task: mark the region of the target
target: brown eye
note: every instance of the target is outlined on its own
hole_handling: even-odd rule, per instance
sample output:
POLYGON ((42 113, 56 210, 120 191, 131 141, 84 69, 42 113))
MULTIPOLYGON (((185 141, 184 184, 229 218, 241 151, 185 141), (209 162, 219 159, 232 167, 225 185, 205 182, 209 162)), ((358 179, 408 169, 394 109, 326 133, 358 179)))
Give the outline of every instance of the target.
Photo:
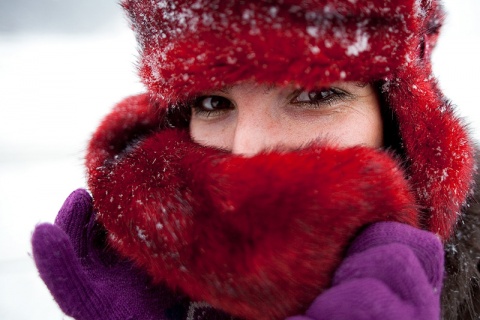
POLYGON ((323 89, 311 91, 303 91, 298 94, 294 100, 295 103, 314 103, 327 100, 333 97, 338 94, 334 89, 329 88, 327 89, 323 89))
POLYGON ((234 109, 234 105, 230 99, 220 96, 213 95, 209 96, 202 96, 195 99, 192 105, 192 116, 197 116, 203 118, 213 118, 225 114, 230 111, 234 109))
POLYGON ((230 109, 232 108, 232 104, 230 100, 224 97, 218 96, 207 96, 203 97, 200 97, 195 105, 195 107, 201 110, 206 111, 214 111, 221 110, 230 109))

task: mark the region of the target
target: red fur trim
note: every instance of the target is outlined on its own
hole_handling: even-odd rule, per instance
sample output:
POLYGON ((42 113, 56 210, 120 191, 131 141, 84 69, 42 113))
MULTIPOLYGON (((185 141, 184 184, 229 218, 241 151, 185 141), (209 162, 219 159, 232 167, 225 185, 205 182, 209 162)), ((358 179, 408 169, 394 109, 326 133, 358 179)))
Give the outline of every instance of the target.
MULTIPOLYGON (((326 146, 314 145, 305 149, 289 152, 274 151, 247 158, 200 146, 190 141, 188 133, 176 130, 161 130, 144 138, 126 152, 114 157, 97 149, 98 144, 93 143, 89 153, 96 161, 89 161, 90 186, 99 215, 99 219, 109 231, 112 245, 124 255, 133 259, 150 273, 156 281, 166 281, 171 287, 180 288, 193 299, 204 300, 216 307, 248 319, 279 319, 303 311, 320 292, 327 287, 348 243, 363 226, 376 221, 394 220, 416 225, 417 212, 406 182, 396 163, 385 153, 362 147, 340 150, 326 146)), ((119 120, 115 112, 115 122, 105 121, 101 129, 115 133, 119 120)), ((130 121, 131 115, 123 114, 126 122, 130 121)))
POLYGON ((123 5, 129 14, 141 47, 140 75, 154 97, 164 108, 203 91, 248 80, 280 84, 295 84, 306 89, 339 80, 366 81, 386 80, 388 89, 384 93, 399 121, 409 163, 409 175, 416 192, 417 202, 424 212, 422 219, 423 227, 437 233, 445 240, 449 238, 473 180, 473 148, 465 130, 438 88, 431 73, 430 56, 443 20, 443 12, 438 1, 398 0, 372 0, 360 1, 324 0, 242 1, 214 1, 198 0, 194 2, 179 0, 171 1, 123 0, 123 5))
POLYGON ((449 239, 458 216, 472 185, 474 165, 473 148, 466 131, 458 117, 454 113, 453 107, 444 98, 434 82, 424 75, 419 68, 407 68, 404 76, 397 79, 389 84, 389 96, 394 106, 400 125, 400 130, 408 158, 408 173, 411 178, 410 183, 423 210, 422 223, 424 228, 436 233, 443 239, 449 239))
MULTIPOLYGON (((86 158, 86 166, 90 175, 95 174, 95 168, 103 166, 107 160, 111 160, 123 153, 131 147, 134 141, 159 129, 161 124, 165 110, 160 109, 150 98, 146 93, 141 95, 135 96, 127 98, 116 106, 97 129, 89 143, 89 148, 86 158)), ((89 177, 91 180, 95 179, 94 175, 89 177)))

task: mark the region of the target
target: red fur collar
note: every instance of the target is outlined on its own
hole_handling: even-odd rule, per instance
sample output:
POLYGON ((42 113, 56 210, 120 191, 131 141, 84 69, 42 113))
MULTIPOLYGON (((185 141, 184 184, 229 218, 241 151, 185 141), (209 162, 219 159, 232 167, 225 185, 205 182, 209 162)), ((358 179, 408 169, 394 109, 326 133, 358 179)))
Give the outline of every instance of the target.
POLYGON ((122 127, 118 121, 106 122, 92 142, 88 156, 89 182, 101 223, 108 229, 111 244, 124 255, 132 259, 150 273, 155 281, 165 281, 171 288, 179 288, 195 300, 202 300, 229 313, 249 319, 278 319, 303 311, 319 293, 329 285, 330 279, 352 237, 364 226, 375 221, 393 220, 417 225, 417 211, 402 172, 395 161, 385 152, 359 147, 340 150, 332 147, 314 145, 304 149, 290 152, 274 151, 247 158, 200 146, 192 142, 185 131, 168 129, 157 130, 140 139, 133 128, 124 124, 130 121, 148 132, 156 127, 159 118, 153 112, 138 112, 128 117, 125 109, 132 104, 147 111, 146 97, 136 97, 119 107, 117 115, 124 115, 122 127), (133 139, 128 147, 113 145, 112 141, 124 141, 127 130, 133 139))

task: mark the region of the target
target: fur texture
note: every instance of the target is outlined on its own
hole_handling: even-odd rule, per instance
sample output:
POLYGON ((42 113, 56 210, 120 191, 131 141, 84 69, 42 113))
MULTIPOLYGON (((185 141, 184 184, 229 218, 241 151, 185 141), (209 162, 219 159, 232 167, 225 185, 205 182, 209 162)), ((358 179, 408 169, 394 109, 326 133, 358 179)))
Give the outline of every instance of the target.
MULTIPOLYGON (((301 150, 288 152, 274 151, 247 158, 236 156, 211 148, 202 147, 190 141, 187 131, 176 129, 162 129, 138 140, 138 134, 132 134, 132 145, 115 155, 106 153, 102 145, 115 145, 107 141, 92 146, 89 155, 91 189, 100 220, 109 231, 111 244, 124 255, 132 258, 152 275, 156 281, 166 281, 171 287, 183 289, 192 299, 205 300, 217 308, 248 319, 278 319, 303 311, 318 294, 329 285, 331 276, 340 261, 349 242, 363 226, 376 221, 394 220, 417 225, 417 209, 402 171, 398 170, 398 164, 383 152, 361 147, 341 150, 333 147, 314 145, 301 150)), ((120 104, 115 112, 101 126, 103 132, 110 132, 109 139, 114 143, 120 137, 125 140, 125 132, 135 132, 127 124, 138 117, 153 118, 145 115, 147 100, 139 97, 126 103, 138 102, 138 115, 125 112, 125 105, 120 104)))
POLYGON ((194 300, 205 300, 214 306, 235 315, 251 319, 275 319, 301 311, 326 287, 350 240, 365 224, 387 220, 402 221, 437 233, 446 241, 451 237, 460 211, 473 185, 473 148, 463 125, 438 87, 432 74, 430 56, 443 20, 443 13, 438 1, 396 0, 327 0, 239 1, 123 0, 122 4, 128 12, 140 46, 139 71, 149 93, 127 99, 116 107, 100 126, 90 142, 87 160, 90 187, 100 219, 109 232, 112 245, 124 255, 133 259, 159 281, 166 281, 169 286, 182 289, 194 300), (292 84, 300 88, 311 89, 338 81, 359 81, 383 84, 381 94, 398 121, 405 167, 404 173, 390 153, 363 148, 338 149, 334 146, 312 145, 302 150, 265 152, 249 159, 193 143, 184 129, 167 130, 166 114, 203 91, 251 80, 280 85, 292 84))
POLYGON ((129 15, 140 46, 139 73, 151 95, 161 108, 170 108, 187 100, 204 91, 246 81, 254 81, 280 85, 293 84, 306 90, 338 81, 384 82, 383 94, 398 120, 408 164, 407 173, 422 213, 422 227, 439 234, 445 241, 450 237, 461 207, 470 191, 473 171, 473 150, 465 129, 438 87, 432 74, 430 56, 443 21, 443 12, 438 1, 396 0, 378 0, 356 1, 339 0, 227 1, 205 1, 124 0, 122 3, 129 15))
POLYGON ((127 0, 122 2, 129 14, 141 48, 140 73, 149 90, 158 99, 175 103, 195 93, 250 79, 260 82, 287 84, 293 83, 310 89, 339 79, 368 82, 384 78, 400 67, 411 63, 415 56, 422 24, 418 16, 426 14, 415 0, 390 1, 380 0, 356 1, 247 1, 223 0, 171 1, 127 0), (407 46, 403 44, 412 40, 415 45, 407 46))
MULTIPOLYGON (((444 283, 442 294, 443 315, 442 319, 447 320, 477 319, 480 314, 480 188, 480 173, 477 171, 476 180, 476 184, 477 188, 463 212, 456 227, 454 235, 445 245, 445 268, 447 273, 444 283)), ((477 153, 477 163, 480 163, 480 157, 477 153)))

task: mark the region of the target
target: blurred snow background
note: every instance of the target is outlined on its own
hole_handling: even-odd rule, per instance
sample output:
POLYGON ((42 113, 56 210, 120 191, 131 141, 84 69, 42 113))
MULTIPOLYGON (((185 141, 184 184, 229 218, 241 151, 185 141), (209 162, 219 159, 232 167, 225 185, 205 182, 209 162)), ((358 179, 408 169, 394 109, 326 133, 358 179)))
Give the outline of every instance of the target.
MULTIPOLYGON (((134 68, 136 49, 135 41, 116 0, 15 0, 0 0, 0 320, 48 319, 65 319, 38 276, 30 255, 30 236, 35 225, 40 222, 53 221, 60 206, 71 191, 79 187, 85 187, 83 160, 86 143, 102 117, 123 97, 143 91, 134 68)), ((458 106, 459 114, 466 118, 476 139, 480 139, 479 79, 480 71, 480 0, 446 0, 445 5, 449 15, 434 58, 434 68, 446 93, 458 106)))

